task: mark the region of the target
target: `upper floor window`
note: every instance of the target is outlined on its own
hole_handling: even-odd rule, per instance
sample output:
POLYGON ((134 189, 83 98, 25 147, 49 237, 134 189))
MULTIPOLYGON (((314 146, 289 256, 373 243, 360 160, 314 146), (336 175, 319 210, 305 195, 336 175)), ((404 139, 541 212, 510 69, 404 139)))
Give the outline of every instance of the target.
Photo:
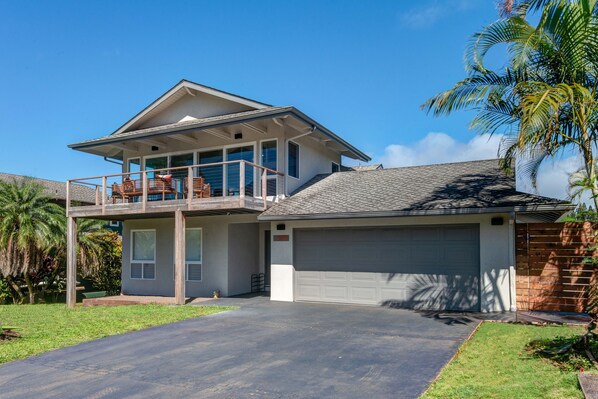
POLYGON ((334 173, 339 172, 340 169, 339 164, 332 162, 331 167, 331 172, 334 173))
POLYGON ((288 173, 290 177, 299 178, 299 145, 295 143, 288 141, 288 173))

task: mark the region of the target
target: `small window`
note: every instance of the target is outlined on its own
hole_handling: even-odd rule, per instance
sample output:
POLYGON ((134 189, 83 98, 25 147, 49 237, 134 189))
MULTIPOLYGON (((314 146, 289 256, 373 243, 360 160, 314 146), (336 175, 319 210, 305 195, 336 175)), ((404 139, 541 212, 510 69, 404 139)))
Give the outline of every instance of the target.
POLYGON ((299 145, 290 141, 288 144, 288 175, 295 178, 299 178, 299 145))
POLYGON ((110 220, 109 222, 109 226, 112 227, 119 227, 119 223, 121 222, 118 221, 110 220))
POLYGON ((130 279, 155 279, 155 261, 156 239, 156 234, 155 230, 133 230, 131 233, 131 264, 130 279))
MULTIPOLYGON (((202 280, 202 228, 191 228, 186 230, 185 243, 185 267, 186 281, 195 281, 197 282, 202 280)), ((174 268, 173 270, 173 280, 174 278, 174 268)))
POLYGON ((339 164, 332 162, 331 167, 332 174, 333 173, 339 172, 340 169, 339 164))

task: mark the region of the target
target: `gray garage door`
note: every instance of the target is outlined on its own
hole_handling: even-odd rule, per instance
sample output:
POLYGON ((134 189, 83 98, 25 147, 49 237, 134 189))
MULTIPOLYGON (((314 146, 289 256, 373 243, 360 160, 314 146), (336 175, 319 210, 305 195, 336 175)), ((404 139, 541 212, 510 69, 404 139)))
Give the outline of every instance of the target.
POLYGON ((479 225, 442 225, 444 226, 323 229, 295 229, 294 235, 295 301, 332 302, 362 304, 384 304, 392 306, 425 309, 460 310, 479 310, 479 225))

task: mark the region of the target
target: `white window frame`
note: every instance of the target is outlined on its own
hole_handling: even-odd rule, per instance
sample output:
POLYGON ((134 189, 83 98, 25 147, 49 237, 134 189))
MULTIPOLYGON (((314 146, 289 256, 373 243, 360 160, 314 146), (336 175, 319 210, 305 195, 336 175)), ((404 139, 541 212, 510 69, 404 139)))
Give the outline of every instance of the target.
POLYGON ((133 229, 130 233, 130 269, 129 278, 135 280, 156 280, 156 270, 157 272, 156 263, 157 239, 156 229, 133 229), (134 251, 134 232, 154 232, 154 247, 153 262, 143 261, 133 259, 134 251), (137 278, 131 277, 131 272, 133 263, 142 265, 141 272, 141 278, 137 278), (144 267, 142 267, 146 264, 153 264, 154 268, 154 278, 145 278, 144 267))
POLYGON ((286 174, 290 177, 296 179, 300 179, 300 155, 301 151, 300 149, 301 145, 294 141, 290 140, 289 140, 287 144, 286 152, 287 168, 286 174), (289 166, 290 164, 289 159, 290 159, 289 155, 290 151, 289 152, 290 145, 291 143, 297 146, 297 175, 296 177, 291 175, 290 173, 289 166))
POLYGON ((115 220, 110 220, 109 222, 109 226, 112 227, 118 227, 120 226, 119 221, 115 220))
MULTIPOLYGON (((278 171, 279 167, 280 160, 278 142, 278 138, 274 138, 270 139, 259 140, 259 159, 260 163, 255 163, 263 166, 262 161, 262 153, 263 149, 262 144, 265 142, 270 142, 274 141, 276 144, 276 166, 275 170, 278 171)), ((275 197, 279 193, 278 186, 278 175, 268 175, 267 173, 266 178, 268 180, 276 180, 276 192, 275 196, 268 196, 268 198, 275 197)), ((260 189, 261 187, 261 176, 258 176, 258 180, 260 183, 260 189)))

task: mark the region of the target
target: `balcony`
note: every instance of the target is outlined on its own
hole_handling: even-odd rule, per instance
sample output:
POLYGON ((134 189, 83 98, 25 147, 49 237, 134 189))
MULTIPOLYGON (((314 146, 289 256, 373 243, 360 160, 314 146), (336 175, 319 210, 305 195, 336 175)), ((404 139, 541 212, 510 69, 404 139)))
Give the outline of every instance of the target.
POLYGON ((85 178, 71 179, 67 181, 67 216, 74 217, 121 219, 148 216, 160 217, 172 215, 176 210, 182 210, 191 215, 208 215, 261 212, 268 208, 278 196, 284 193, 282 189, 284 185, 283 174, 248 161, 240 160, 160 169, 155 169, 85 178), (71 200, 71 194, 77 185, 95 190, 95 203, 77 203, 71 200))

